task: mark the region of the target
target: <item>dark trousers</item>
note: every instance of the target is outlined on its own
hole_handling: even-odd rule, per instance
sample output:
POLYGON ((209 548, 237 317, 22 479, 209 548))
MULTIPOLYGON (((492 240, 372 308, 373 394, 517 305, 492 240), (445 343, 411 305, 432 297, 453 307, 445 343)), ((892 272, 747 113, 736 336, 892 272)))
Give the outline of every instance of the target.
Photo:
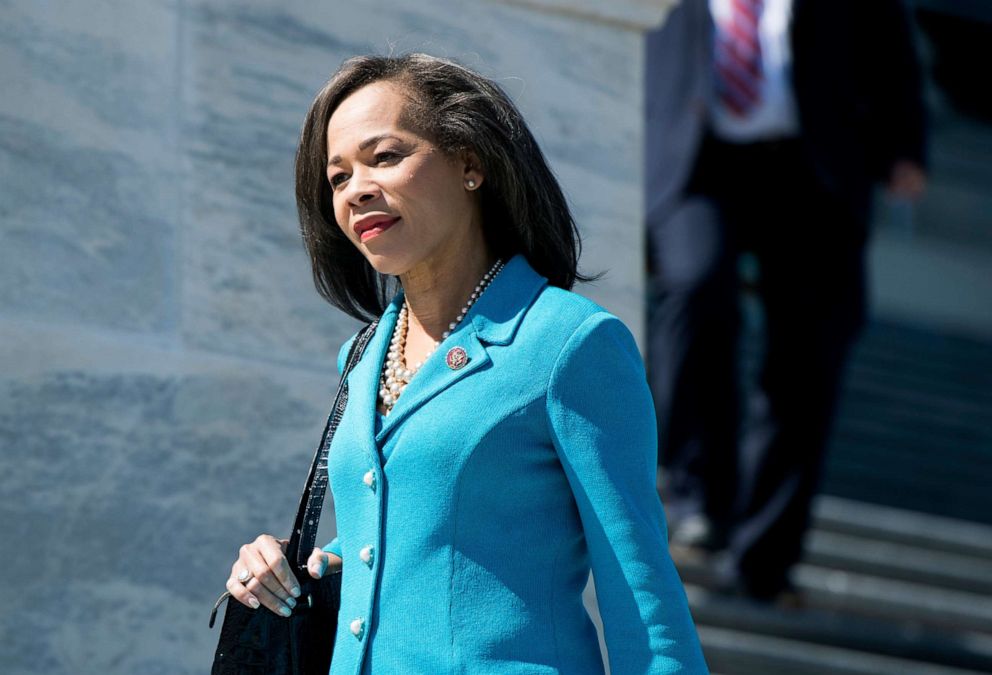
POLYGON ((821 187, 797 140, 736 145, 709 138, 704 142, 692 178, 679 208, 662 222, 649 223, 650 287, 648 369, 658 415, 665 506, 673 520, 698 512, 729 533, 729 550, 737 580, 754 596, 773 595, 788 584, 788 571, 800 556, 846 356, 864 318, 864 220, 821 187), (741 392, 739 385, 740 290, 739 260, 743 251, 751 252, 759 265, 756 291, 763 311, 762 352, 758 381, 741 392))

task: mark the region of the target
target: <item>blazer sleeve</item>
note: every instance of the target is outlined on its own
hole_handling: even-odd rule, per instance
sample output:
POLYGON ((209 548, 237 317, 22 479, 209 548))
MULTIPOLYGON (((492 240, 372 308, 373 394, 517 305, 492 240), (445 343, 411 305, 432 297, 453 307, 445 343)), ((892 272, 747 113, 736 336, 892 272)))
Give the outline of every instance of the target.
POLYGON ((568 339, 551 373, 546 402, 552 439, 574 494, 585 534, 605 636, 611 672, 629 674, 708 673, 682 585, 668 552, 667 534, 662 506, 656 490, 657 438, 654 408, 639 351, 628 329, 615 317, 602 311, 587 318, 568 339))
MULTIPOLYGON (((343 373, 348 354, 352 345, 358 334, 357 332, 343 344, 339 351, 337 359, 337 368, 339 376, 343 373)), ((324 546, 322 550, 336 555, 342 558, 341 546, 337 537, 334 537, 331 542, 324 546)))
POLYGON ((322 549, 325 552, 332 553, 337 556, 343 558, 341 547, 338 537, 334 537, 331 542, 324 546, 322 549))

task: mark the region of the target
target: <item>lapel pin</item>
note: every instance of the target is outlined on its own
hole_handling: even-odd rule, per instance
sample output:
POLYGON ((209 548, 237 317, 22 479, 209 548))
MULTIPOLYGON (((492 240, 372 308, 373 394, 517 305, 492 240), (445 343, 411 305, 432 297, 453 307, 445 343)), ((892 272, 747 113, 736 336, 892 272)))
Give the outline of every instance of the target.
POLYGON ((446 359, 446 363, 450 369, 457 370, 463 367, 468 361, 468 357, 466 352, 460 345, 452 348, 447 352, 446 359))

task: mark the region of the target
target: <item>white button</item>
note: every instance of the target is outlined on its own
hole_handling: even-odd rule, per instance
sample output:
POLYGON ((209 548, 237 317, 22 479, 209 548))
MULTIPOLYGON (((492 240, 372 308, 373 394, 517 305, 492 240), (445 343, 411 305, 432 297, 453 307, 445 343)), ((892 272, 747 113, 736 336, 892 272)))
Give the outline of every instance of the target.
POLYGON ((350 625, 350 629, 352 633, 356 638, 361 639, 364 629, 364 618, 357 618, 352 621, 350 625))
POLYGON ((364 474, 363 478, 363 482, 374 492, 376 487, 376 480, 375 473, 371 470, 370 470, 364 474))
POLYGON ((373 558, 373 554, 374 550, 371 545, 367 545, 361 549, 359 555, 361 560, 367 565, 371 566, 373 558))

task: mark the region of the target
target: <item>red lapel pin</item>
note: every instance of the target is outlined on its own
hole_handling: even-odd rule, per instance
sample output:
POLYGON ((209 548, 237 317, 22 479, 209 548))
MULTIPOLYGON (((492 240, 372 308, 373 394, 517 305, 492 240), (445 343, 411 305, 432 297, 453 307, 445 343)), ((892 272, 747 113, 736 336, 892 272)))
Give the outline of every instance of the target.
POLYGON ((446 358, 446 363, 450 369, 457 370, 463 367, 468 361, 468 357, 466 351, 461 347, 456 346, 451 348, 447 353, 446 358))

